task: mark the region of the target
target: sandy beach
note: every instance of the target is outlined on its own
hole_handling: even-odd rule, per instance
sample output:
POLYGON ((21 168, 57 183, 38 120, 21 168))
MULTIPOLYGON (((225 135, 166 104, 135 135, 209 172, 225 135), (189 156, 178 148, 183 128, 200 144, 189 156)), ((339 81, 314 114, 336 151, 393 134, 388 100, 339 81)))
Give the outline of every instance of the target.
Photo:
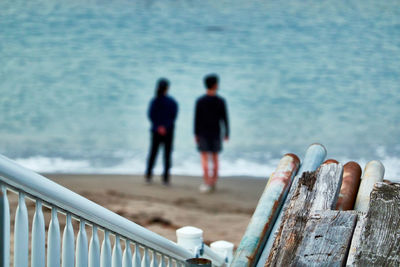
MULTIPOLYGON (((237 247, 245 231, 268 179, 244 177, 224 177, 219 180, 217 191, 211 194, 199 194, 198 188, 202 181, 202 177, 178 176, 171 176, 171 187, 162 186, 160 178, 156 176, 152 185, 144 184, 143 176, 129 175, 42 174, 44 176, 69 189, 122 216, 158 234, 176 242, 176 229, 185 226, 193 226, 203 229, 204 233, 203 237, 206 245, 218 240, 225 240, 233 243, 237 247)), ((11 241, 10 246, 11 264, 13 263, 14 239, 14 223, 18 200, 18 195, 10 191, 7 193, 10 206, 11 232, 11 241)), ((29 224, 29 242, 31 242, 31 235, 32 223, 35 210, 35 202, 29 198, 25 199, 28 210, 29 224)), ((51 210, 44 206, 43 211, 47 237, 47 229, 50 222, 51 210)), ((60 225, 60 232, 63 233, 65 224, 65 216, 59 212, 58 217, 60 225)), ((72 220, 76 239, 79 228, 78 221, 72 220)), ((86 226, 87 237, 91 238, 91 227, 86 226)), ((99 230, 99 241, 103 241, 103 232, 99 230)), ((112 245, 116 242, 113 235, 110 239, 112 245)), ((122 249, 125 243, 121 243, 122 249)))
POLYGON ((219 180, 217 191, 211 194, 198 194, 198 187, 202 181, 200 177, 173 176, 171 187, 162 186, 159 177, 155 177, 152 185, 145 185, 142 176, 122 175, 87 175, 43 174, 48 178, 134 222, 151 230, 171 240, 176 241, 175 229, 189 225, 204 229, 204 239, 207 244, 219 240, 226 240, 233 243, 237 246, 241 239, 266 183, 266 179, 260 179, 245 177, 224 177, 219 180))

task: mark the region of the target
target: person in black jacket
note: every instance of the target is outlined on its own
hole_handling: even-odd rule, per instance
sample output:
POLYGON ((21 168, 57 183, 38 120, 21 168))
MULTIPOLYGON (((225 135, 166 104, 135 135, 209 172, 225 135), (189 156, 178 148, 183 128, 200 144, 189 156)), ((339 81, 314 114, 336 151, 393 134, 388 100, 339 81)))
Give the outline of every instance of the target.
POLYGON ((169 81, 164 78, 160 78, 157 83, 156 96, 151 100, 148 111, 148 116, 151 122, 151 146, 147 164, 146 177, 146 182, 151 184, 152 178, 152 172, 160 144, 164 145, 164 162, 163 185, 169 185, 169 170, 171 166, 171 157, 173 140, 174 130, 174 125, 178 111, 178 106, 176 101, 171 97, 167 95, 167 93, 169 86, 169 81))
POLYGON ((229 127, 227 109, 225 101, 223 98, 217 95, 218 83, 218 76, 214 74, 209 74, 204 79, 205 85, 207 89, 206 94, 197 99, 195 110, 195 119, 194 128, 195 140, 201 155, 202 166, 204 174, 203 178, 204 182, 200 187, 200 192, 207 193, 214 190, 218 179, 218 154, 222 149, 222 135, 227 142, 229 139, 229 127), (208 163, 210 156, 213 162, 212 175, 209 174, 209 165, 208 163))

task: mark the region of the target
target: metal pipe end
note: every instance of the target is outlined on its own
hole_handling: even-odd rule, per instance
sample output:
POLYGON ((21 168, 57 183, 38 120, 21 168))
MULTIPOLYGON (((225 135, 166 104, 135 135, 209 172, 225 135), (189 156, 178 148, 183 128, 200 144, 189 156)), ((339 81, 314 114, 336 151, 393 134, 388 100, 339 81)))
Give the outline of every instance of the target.
POLYGON ((338 164, 339 162, 337 160, 333 159, 327 159, 327 160, 322 163, 325 164, 329 164, 333 163, 338 164))
POLYGON ((382 168, 384 171, 385 169, 385 168, 381 161, 377 160, 371 160, 373 161, 369 161, 367 164, 367 166, 374 166, 382 168))
POLYGON ((352 161, 348 162, 344 165, 344 171, 351 170, 351 172, 353 172, 359 174, 358 176, 360 177, 362 172, 361 166, 356 162, 352 161))
POLYGON ((326 154, 327 152, 327 150, 324 145, 321 144, 316 142, 317 143, 312 143, 309 147, 309 148, 313 146, 317 146, 322 147, 326 154))
POLYGON ((288 153, 284 155, 284 157, 287 156, 291 157, 292 159, 293 157, 294 162, 297 164, 301 163, 300 162, 300 160, 298 156, 292 153, 288 153))

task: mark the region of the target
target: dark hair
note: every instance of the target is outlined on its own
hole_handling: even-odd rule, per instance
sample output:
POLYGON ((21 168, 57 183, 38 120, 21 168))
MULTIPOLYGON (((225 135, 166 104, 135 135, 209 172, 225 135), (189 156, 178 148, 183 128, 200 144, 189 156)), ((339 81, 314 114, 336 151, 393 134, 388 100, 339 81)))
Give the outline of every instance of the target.
POLYGON ((169 87, 169 81, 165 78, 160 78, 157 82, 156 92, 156 96, 159 97, 164 96, 169 87))
POLYGON ((206 75, 204 79, 204 82, 207 89, 211 89, 214 85, 218 84, 218 79, 219 79, 217 75, 215 74, 208 74, 210 75, 206 75))

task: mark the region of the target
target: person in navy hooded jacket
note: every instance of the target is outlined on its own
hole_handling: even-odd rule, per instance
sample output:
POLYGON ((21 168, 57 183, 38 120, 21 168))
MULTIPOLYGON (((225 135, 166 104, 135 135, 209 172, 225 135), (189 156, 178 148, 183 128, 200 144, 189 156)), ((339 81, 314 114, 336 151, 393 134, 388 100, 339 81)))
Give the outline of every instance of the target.
POLYGON ((148 111, 148 116, 151 122, 151 145, 147 163, 146 178, 146 183, 151 183, 152 179, 152 172, 160 144, 164 146, 164 162, 163 185, 169 185, 169 172, 171 165, 171 159, 174 130, 174 125, 178 111, 178 106, 176 101, 171 97, 167 95, 169 87, 169 81, 164 78, 160 78, 157 83, 156 92, 156 96, 151 100, 148 111))

